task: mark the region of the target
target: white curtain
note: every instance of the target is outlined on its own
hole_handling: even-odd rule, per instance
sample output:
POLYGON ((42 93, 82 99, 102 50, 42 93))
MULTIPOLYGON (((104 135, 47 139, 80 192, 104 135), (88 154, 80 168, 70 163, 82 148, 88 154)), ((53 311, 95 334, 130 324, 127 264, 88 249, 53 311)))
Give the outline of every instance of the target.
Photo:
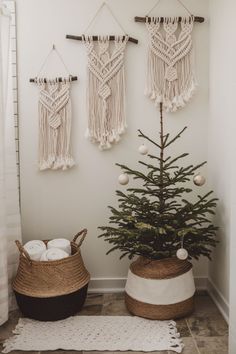
POLYGON ((10 18, 8 13, 4 10, 4 6, 0 0, 0 325, 7 321, 9 311, 14 305, 14 299, 11 287, 11 283, 16 271, 18 258, 18 254, 14 242, 15 239, 21 240, 20 214, 19 209, 19 194, 17 177, 16 156, 14 118, 13 96, 12 75, 10 29, 10 18))

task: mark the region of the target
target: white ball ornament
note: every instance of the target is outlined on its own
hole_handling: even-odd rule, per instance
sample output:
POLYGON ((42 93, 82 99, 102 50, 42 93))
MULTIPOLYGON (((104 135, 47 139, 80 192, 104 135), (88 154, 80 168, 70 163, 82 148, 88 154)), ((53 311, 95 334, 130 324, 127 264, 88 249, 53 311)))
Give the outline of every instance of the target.
POLYGON ((182 248, 181 247, 178 251, 177 249, 176 255, 178 259, 182 260, 186 260, 188 257, 188 251, 186 249, 182 248))
POLYGON ((143 144, 141 145, 140 145, 139 149, 138 149, 140 154, 144 155, 148 154, 148 150, 149 151, 147 146, 143 144))
POLYGON ((122 185, 127 185, 129 182, 129 176, 126 174, 121 174, 118 179, 119 183, 122 185))
POLYGON ((206 181, 205 177, 199 174, 197 175, 195 175, 193 179, 195 185, 199 186, 203 186, 204 185, 206 181))

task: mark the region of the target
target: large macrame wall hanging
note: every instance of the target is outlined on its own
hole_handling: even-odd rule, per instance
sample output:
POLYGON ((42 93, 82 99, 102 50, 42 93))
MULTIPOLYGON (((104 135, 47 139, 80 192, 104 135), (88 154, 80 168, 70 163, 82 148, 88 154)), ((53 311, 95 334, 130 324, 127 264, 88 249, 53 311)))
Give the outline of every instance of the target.
POLYGON ((88 58, 88 91, 87 96, 88 108, 88 126, 87 137, 93 142, 98 143, 101 149, 107 149, 111 147, 111 144, 119 141, 121 136, 125 131, 126 127, 125 104, 125 84, 124 61, 125 52, 128 36, 123 41, 123 37, 117 36, 114 42, 114 50, 111 49, 111 43, 108 37, 99 37, 98 41, 94 42, 92 37, 85 36, 84 42, 86 46, 88 58))
MULTIPOLYGON (((196 87, 196 80, 194 72, 193 49, 192 31, 195 21, 202 22, 202 18, 195 18, 188 10, 181 1, 179 1, 189 13, 189 17, 149 17, 148 15, 144 18, 136 17, 134 21, 141 22, 145 21, 149 36, 148 56, 147 80, 145 94, 153 100, 158 107, 161 102, 163 105, 163 109, 170 112, 173 112, 185 106, 192 96, 196 87)), ((158 5, 160 1, 153 7, 149 13, 158 5)))
MULTIPOLYGON (((65 170, 74 166, 74 160, 71 151, 71 106, 70 91, 71 81, 77 80, 77 77, 73 77, 69 75, 67 78, 59 78, 51 79, 41 78, 38 76, 34 79, 30 79, 31 82, 35 82, 39 89, 39 101, 38 105, 39 125, 39 169, 42 171, 48 169, 56 170, 59 169, 65 170)), ((54 46, 52 50, 56 50, 54 46)))
MULTIPOLYGON (((112 144, 119 141, 121 134, 126 130, 125 99, 125 77, 124 62, 126 46, 129 41, 139 43, 136 39, 132 38, 127 35, 117 36, 93 36, 89 35, 77 36, 66 35, 67 38, 82 40, 86 47, 88 59, 88 84, 87 93, 88 127, 86 135, 92 142, 97 143, 102 150, 111 148, 112 144)), ((124 31, 122 27, 114 16, 107 4, 103 3, 93 18, 85 32, 86 32, 104 5, 106 5, 113 17, 124 31)))

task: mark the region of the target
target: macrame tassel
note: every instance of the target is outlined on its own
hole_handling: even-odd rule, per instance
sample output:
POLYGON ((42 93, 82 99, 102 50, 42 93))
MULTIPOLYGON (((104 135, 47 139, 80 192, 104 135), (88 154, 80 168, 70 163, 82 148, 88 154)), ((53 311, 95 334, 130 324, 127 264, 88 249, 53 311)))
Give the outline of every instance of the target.
POLYGON ((111 45, 108 37, 100 37, 98 42, 94 42, 91 36, 87 36, 83 39, 87 49, 88 57, 88 85, 87 92, 88 114, 88 129, 86 135, 93 143, 98 143, 101 150, 107 149, 111 148, 112 144, 119 141, 126 128, 125 105, 125 85, 124 62, 124 57, 126 45, 128 40, 128 35, 124 40, 119 36, 115 37, 114 50, 111 54, 111 45))
POLYGON ((147 86, 144 94, 153 99, 157 107, 161 101, 164 109, 168 112, 173 112, 185 106, 192 96, 196 87, 196 80, 194 72, 193 53, 193 47, 191 35, 193 28, 194 19, 190 17, 186 18, 182 18, 179 26, 178 18, 165 18, 162 24, 160 18, 153 18, 150 23, 147 20, 146 24, 149 34, 148 64, 147 79, 147 86), (178 39, 176 33, 179 32, 178 39))
POLYGON ((39 97, 39 169, 41 170, 51 169, 55 170, 60 169, 65 170, 74 166, 74 161, 71 152, 71 111, 70 88, 70 84, 69 79, 59 83, 55 80, 49 80, 46 84, 42 80, 38 79, 38 85, 40 90, 39 97))

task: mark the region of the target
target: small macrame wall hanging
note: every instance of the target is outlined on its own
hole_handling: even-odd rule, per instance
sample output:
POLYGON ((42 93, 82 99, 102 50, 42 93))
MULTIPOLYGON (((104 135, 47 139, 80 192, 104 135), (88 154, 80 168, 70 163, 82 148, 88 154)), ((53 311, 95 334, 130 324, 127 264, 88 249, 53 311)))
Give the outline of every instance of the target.
POLYGON ((65 170, 74 166, 74 161, 71 150, 71 124, 72 118, 71 105, 70 90, 71 82, 77 80, 77 76, 71 76, 61 56, 53 44, 53 47, 42 66, 37 77, 29 81, 36 83, 39 89, 38 113, 39 123, 39 168, 41 171, 49 169, 55 170, 60 169, 65 170), (41 77, 40 74, 48 59, 53 50, 56 53, 69 75, 65 78, 59 77, 51 79, 41 77))
POLYGON ((121 28, 124 33, 123 35, 115 35, 99 36, 85 35, 79 36, 67 35, 66 38, 80 40, 85 44, 87 52, 88 62, 88 84, 87 93, 88 127, 86 135, 93 143, 97 143, 102 150, 111 148, 112 144, 119 141, 121 134, 126 130, 125 99, 125 74, 124 63, 126 47, 128 42, 139 43, 136 39, 132 38, 127 35, 107 4, 103 3, 98 10, 84 33, 85 34, 103 7, 107 7, 112 16, 121 28))
POLYGON ((190 16, 184 17, 149 17, 150 13, 155 9, 160 2, 159 0, 145 17, 135 17, 135 22, 145 22, 149 37, 147 75, 145 94, 153 100, 158 107, 161 102, 163 105, 163 109, 168 112, 173 112, 185 106, 192 96, 196 87, 196 80, 194 71, 193 46, 192 34, 194 22, 203 22, 205 18, 193 16, 183 3, 179 0, 178 1, 187 11, 190 16))

